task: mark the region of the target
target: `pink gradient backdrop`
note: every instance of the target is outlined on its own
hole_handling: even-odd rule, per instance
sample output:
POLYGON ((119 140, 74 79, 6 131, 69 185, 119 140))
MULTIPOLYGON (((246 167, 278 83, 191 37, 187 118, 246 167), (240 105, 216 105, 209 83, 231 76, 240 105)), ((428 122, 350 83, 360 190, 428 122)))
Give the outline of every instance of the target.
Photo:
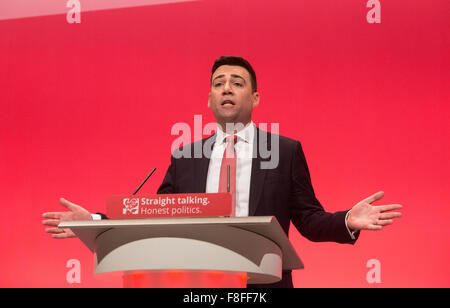
POLYGON ((141 191, 153 194, 161 182, 169 163, 171 144, 177 136, 170 136, 171 127, 179 121, 193 125, 194 114, 202 114, 204 123, 215 121, 207 105, 210 68, 215 58, 222 55, 239 55, 248 59, 256 70, 262 99, 253 116, 256 123, 280 122, 280 133, 302 141, 317 197, 328 211, 344 210, 379 190, 385 190, 384 203, 402 203, 404 217, 381 232, 363 232, 355 246, 309 242, 292 229, 290 237, 306 266, 304 270, 294 272, 294 285, 300 287, 450 287, 450 258, 448 217, 450 213, 449 110, 450 1, 444 0, 421 1, 415 0, 382 1, 382 24, 367 24, 366 19, 366 1, 307 0, 303 1, 210 0, 82 13, 82 24, 67 24, 65 15, 59 15, 0 21, 0 193, 2 200, 0 287, 89 287, 120 286, 122 280, 93 277, 93 256, 78 239, 60 241, 51 239, 41 224, 41 212, 61 209, 57 199, 64 197, 93 211, 105 211, 107 196, 132 193, 154 166, 158 170, 141 191), (79 259, 82 267, 81 284, 70 285, 66 281, 68 259, 79 259), (366 263, 370 258, 381 261, 381 284, 368 284, 366 263))

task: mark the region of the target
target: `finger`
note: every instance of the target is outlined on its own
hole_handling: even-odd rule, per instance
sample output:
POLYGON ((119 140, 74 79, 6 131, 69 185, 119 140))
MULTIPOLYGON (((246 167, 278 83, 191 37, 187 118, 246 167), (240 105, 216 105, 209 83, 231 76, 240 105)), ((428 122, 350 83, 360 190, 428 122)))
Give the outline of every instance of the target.
POLYGON ((382 230, 382 226, 380 225, 376 225, 372 224, 368 226, 367 226, 366 230, 370 230, 375 231, 382 230))
POLYGON ((402 214, 399 212, 392 212, 388 213, 384 213, 380 214, 379 218, 380 220, 389 219, 397 218, 402 217, 402 214))
POLYGON ((384 196, 384 192, 382 191, 380 191, 363 200, 362 202, 371 203, 372 203, 380 199, 384 196))
POLYGON ((62 205, 68 209, 72 211, 79 206, 63 198, 59 198, 61 199, 59 200, 61 204, 62 205))
POLYGON ((386 220, 378 220, 377 223, 378 226, 385 226, 393 224, 393 220, 389 219, 384 219, 386 220))
POLYGON ((74 237, 73 235, 70 235, 66 233, 63 233, 59 234, 54 234, 53 233, 52 238, 59 239, 64 239, 74 237))
POLYGON ((398 204, 388 204, 390 205, 385 205, 377 206, 377 207, 380 212, 384 212, 393 210, 397 210, 402 208, 402 205, 398 204))
POLYGON ((63 213, 60 212, 45 212, 47 213, 43 213, 42 217, 45 218, 55 219, 59 219, 61 218, 61 214, 63 213))
POLYGON ((62 229, 58 228, 46 228, 45 231, 46 233, 59 234, 64 233, 66 232, 62 229))
POLYGON ((60 221, 59 219, 52 219, 48 220, 43 220, 42 223, 44 225, 50 226, 54 226, 57 227, 59 225, 60 221))

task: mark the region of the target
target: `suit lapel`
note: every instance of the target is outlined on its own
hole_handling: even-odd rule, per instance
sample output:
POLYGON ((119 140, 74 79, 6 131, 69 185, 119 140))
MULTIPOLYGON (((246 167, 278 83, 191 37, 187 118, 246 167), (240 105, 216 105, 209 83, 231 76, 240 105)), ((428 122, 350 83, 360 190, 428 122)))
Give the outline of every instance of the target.
POLYGON ((261 129, 256 128, 255 132, 253 148, 253 152, 252 167, 250 183, 249 206, 249 216, 253 216, 255 215, 264 186, 265 176, 266 178, 267 169, 261 169, 261 162, 265 160, 260 155, 259 147, 267 147, 264 149, 270 149, 270 134, 263 132, 268 137, 261 139, 261 129))
POLYGON ((213 145, 214 145, 216 134, 215 134, 201 141, 202 145, 202 158, 194 158, 194 179, 195 191, 201 193, 206 193, 206 187, 208 171, 210 160, 213 145), (212 142, 210 149, 206 149, 210 152, 204 154, 204 146, 206 142, 212 142))

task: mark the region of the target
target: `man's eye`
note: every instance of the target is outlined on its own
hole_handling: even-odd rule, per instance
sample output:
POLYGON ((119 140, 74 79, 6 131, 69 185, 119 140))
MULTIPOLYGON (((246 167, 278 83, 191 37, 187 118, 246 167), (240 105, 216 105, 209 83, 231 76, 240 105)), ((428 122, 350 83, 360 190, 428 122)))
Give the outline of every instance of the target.
POLYGON ((220 82, 217 83, 216 82, 214 86, 217 87, 222 85, 222 83, 220 82))
POLYGON ((239 87, 242 87, 243 86, 242 83, 236 82, 234 84, 239 87))

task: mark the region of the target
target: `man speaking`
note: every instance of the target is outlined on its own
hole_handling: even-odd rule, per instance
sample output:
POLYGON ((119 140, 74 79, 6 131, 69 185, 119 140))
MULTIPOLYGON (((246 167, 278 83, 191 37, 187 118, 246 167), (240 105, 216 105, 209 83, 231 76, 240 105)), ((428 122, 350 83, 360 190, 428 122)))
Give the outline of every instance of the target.
MULTIPOLYGON (((225 56, 217 59, 212 68, 208 107, 212 110, 217 122, 217 130, 214 135, 181 148, 172 154, 171 163, 158 192, 162 194, 179 193, 213 193, 231 191, 233 208, 236 216, 275 216, 287 235, 291 221, 302 235, 312 241, 328 241, 353 244, 357 240, 360 230, 381 230, 384 226, 392 224, 394 218, 401 217, 401 213, 389 211, 400 209, 402 205, 394 204, 375 206, 370 204, 385 196, 382 190, 356 204, 349 210, 332 213, 326 212, 316 197, 313 189, 306 160, 300 142, 292 139, 263 131, 256 127, 252 120, 252 110, 259 105, 260 96, 257 90, 256 74, 248 61, 239 57, 225 56), (196 155, 195 149, 202 149, 202 156, 196 155), (260 152, 263 148, 269 151, 260 152)), ((61 221, 99 219, 98 215, 90 213, 82 207, 60 198, 60 202, 69 211, 44 213, 43 225, 51 226, 45 230, 55 238, 67 238, 76 236, 71 230, 56 228, 61 221)), ((284 271, 280 282, 269 285, 260 285, 266 287, 292 287, 291 271, 284 271)), ((253 284, 248 287, 259 287, 253 284)))

